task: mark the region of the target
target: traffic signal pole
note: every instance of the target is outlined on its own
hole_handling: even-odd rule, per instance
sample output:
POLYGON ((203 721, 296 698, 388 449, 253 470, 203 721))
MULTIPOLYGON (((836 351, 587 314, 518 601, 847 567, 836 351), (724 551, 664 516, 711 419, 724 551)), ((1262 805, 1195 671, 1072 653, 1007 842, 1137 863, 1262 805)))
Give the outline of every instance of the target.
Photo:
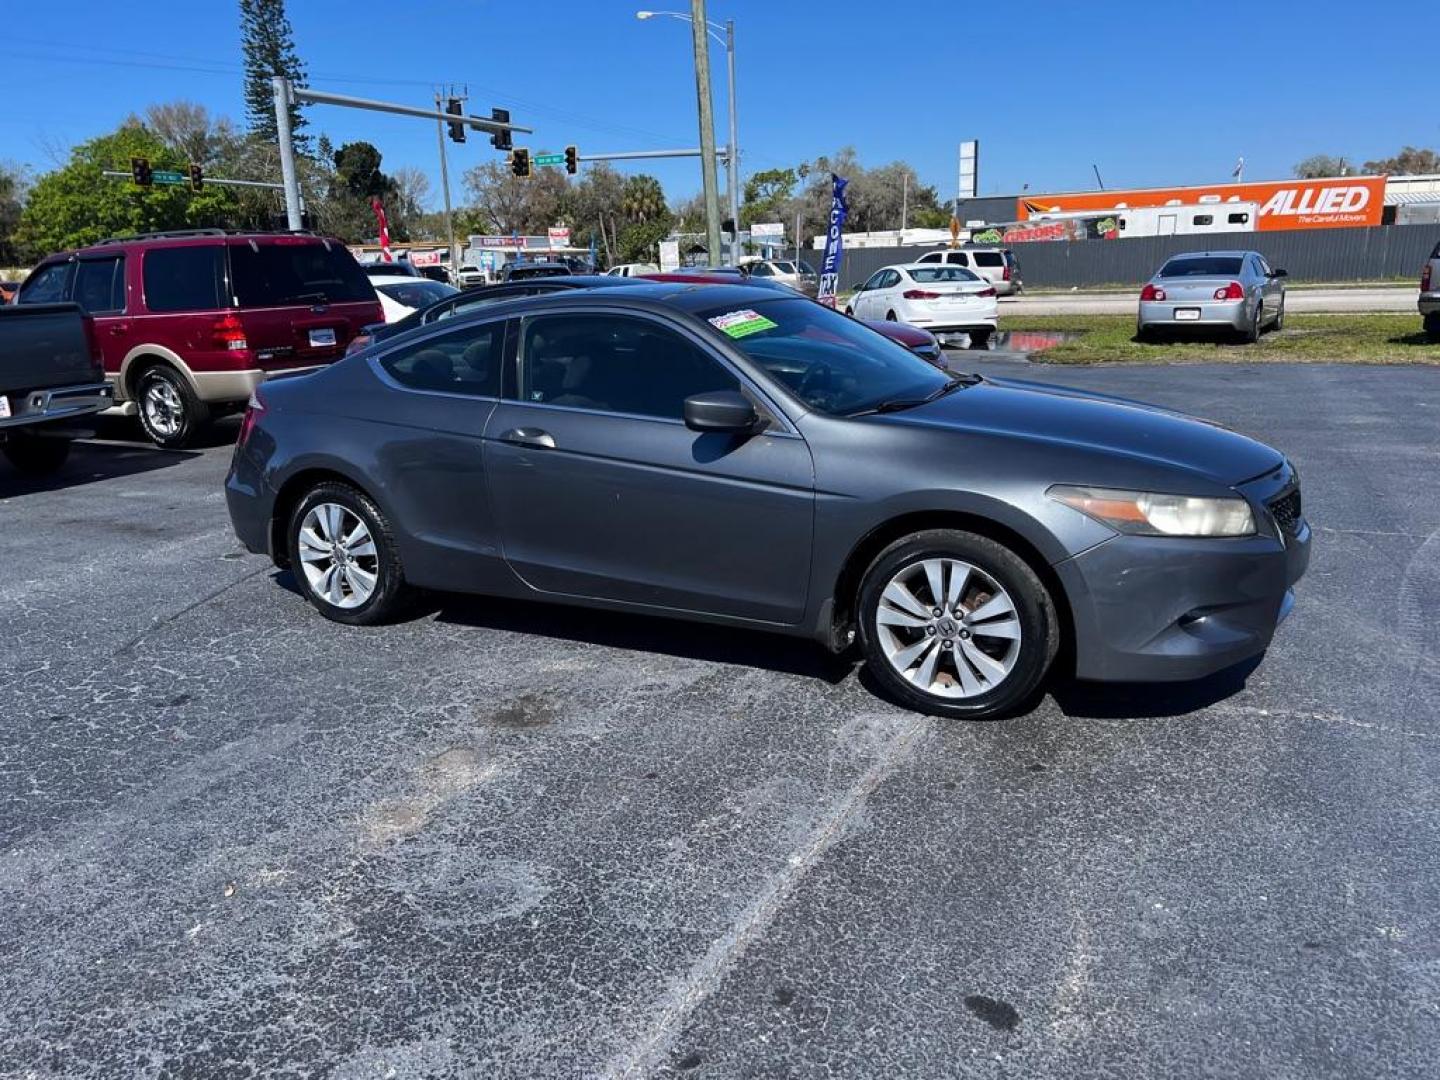
POLYGON ((469 128, 499 135, 514 132, 532 133, 532 128, 469 115, 458 116, 441 111, 325 92, 294 86, 286 76, 275 75, 272 79, 282 171, 286 197, 287 218, 292 229, 300 228, 300 205, 292 136, 289 119, 289 106, 296 103, 325 104, 354 108, 451 123, 460 123, 469 128))
MULTIPOLYGON (((452 283, 459 281, 459 260, 453 225, 445 138, 446 122, 437 120, 437 137, 439 149, 442 187, 444 202, 444 217, 449 255, 449 264, 448 271, 452 276, 452 283)), ((442 109, 442 96, 437 89, 435 99, 437 112, 442 109)))

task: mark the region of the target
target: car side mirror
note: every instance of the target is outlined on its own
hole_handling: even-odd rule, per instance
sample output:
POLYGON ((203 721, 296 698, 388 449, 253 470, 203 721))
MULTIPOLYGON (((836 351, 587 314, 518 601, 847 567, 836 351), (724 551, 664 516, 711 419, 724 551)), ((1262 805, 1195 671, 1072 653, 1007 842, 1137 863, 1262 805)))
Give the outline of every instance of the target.
POLYGON ((1289 276, 1287 270, 1283 269, 1273 269, 1271 276, 1274 278, 1284 278, 1289 276))
POLYGON ((753 404, 740 392, 732 390, 717 390, 689 396, 684 403, 684 417, 687 428, 702 432, 739 432, 748 431, 755 427, 759 418, 753 404))
POLYGON ((849 291, 855 292, 864 291, 865 285, 864 282, 852 284, 849 291))

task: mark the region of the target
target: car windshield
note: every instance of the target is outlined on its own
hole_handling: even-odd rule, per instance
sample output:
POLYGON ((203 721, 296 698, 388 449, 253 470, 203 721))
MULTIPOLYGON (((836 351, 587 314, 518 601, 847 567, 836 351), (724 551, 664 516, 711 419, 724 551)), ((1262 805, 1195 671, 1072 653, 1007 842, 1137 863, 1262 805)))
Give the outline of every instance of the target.
POLYGON ((950 377, 904 347, 849 318, 819 304, 798 298, 755 301, 741 308, 731 304, 698 311, 698 315, 810 408, 834 415, 852 415, 899 403, 916 404, 944 390, 950 377))
POLYGON ((1187 256, 1172 259, 1164 265, 1159 276, 1165 278, 1226 276, 1235 276, 1241 274, 1243 258, 1227 256, 1187 256))
POLYGON ((376 289, 395 302, 410 308, 421 308, 459 292, 455 287, 426 279, 416 279, 412 282, 376 284, 376 289))
POLYGON ((977 275, 962 267, 945 265, 928 265, 923 267, 914 267, 907 272, 916 283, 958 282, 975 282, 981 280, 977 275))

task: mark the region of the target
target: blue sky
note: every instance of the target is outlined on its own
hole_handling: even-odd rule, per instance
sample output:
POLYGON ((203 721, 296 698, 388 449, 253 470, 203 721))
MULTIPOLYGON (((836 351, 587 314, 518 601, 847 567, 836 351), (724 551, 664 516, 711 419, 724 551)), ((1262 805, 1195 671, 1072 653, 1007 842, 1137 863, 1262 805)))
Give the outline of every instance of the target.
MULTIPOLYGON (((954 191, 958 141, 981 140, 981 193, 1089 188, 1095 163, 1110 187, 1215 181, 1245 155, 1248 179, 1286 176, 1294 162, 1313 152, 1342 153, 1357 160, 1390 155, 1404 143, 1440 147, 1440 3, 1430 0, 1115 3, 928 2, 924 0, 709 0, 708 18, 736 20, 741 147, 745 172, 796 163, 853 144, 867 166, 906 159, 946 198, 954 191)), ((474 113, 502 104, 537 133, 520 141, 536 149, 575 143, 585 152, 696 145, 695 97, 687 25, 672 19, 635 20, 635 0, 402 0, 370 5, 347 0, 289 0, 291 22, 315 87, 424 105, 438 82, 468 84, 474 113)), ((44 171, 74 143, 111 129, 128 113, 156 101, 186 97, 242 121, 238 17, 231 0, 74 0, 9 4, 0 25, 0 63, 6 91, 0 110, 0 158, 44 171)), ((439 178, 434 129, 419 121, 317 106, 310 123, 338 143, 364 137, 381 148, 387 169, 410 163, 439 178)), ((699 190, 698 165, 678 160, 633 167, 658 175, 672 198, 699 190)), ((474 133, 450 158, 458 198, 458 172, 496 154, 474 133)), ((724 142, 724 55, 712 51, 719 137, 724 142)))

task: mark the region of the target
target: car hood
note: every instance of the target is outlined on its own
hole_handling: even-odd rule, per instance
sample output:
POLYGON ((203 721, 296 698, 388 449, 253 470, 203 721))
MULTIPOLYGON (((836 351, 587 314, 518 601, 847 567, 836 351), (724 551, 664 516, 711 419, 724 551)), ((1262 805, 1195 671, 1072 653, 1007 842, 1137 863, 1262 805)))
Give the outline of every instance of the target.
POLYGON ((871 320, 862 320, 866 326, 893 340, 912 347, 929 345, 935 341, 934 336, 928 331, 895 321, 871 320))
POLYGON ((987 379, 970 387, 959 389, 921 407, 877 417, 886 421, 1022 438, 1064 446, 1114 453, 1195 472, 1226 485, 1239 484, 1270 471, 1283 462, 1283 456, 1273 448, 1212 423, 1137 402, 1038 383, 987 379))

